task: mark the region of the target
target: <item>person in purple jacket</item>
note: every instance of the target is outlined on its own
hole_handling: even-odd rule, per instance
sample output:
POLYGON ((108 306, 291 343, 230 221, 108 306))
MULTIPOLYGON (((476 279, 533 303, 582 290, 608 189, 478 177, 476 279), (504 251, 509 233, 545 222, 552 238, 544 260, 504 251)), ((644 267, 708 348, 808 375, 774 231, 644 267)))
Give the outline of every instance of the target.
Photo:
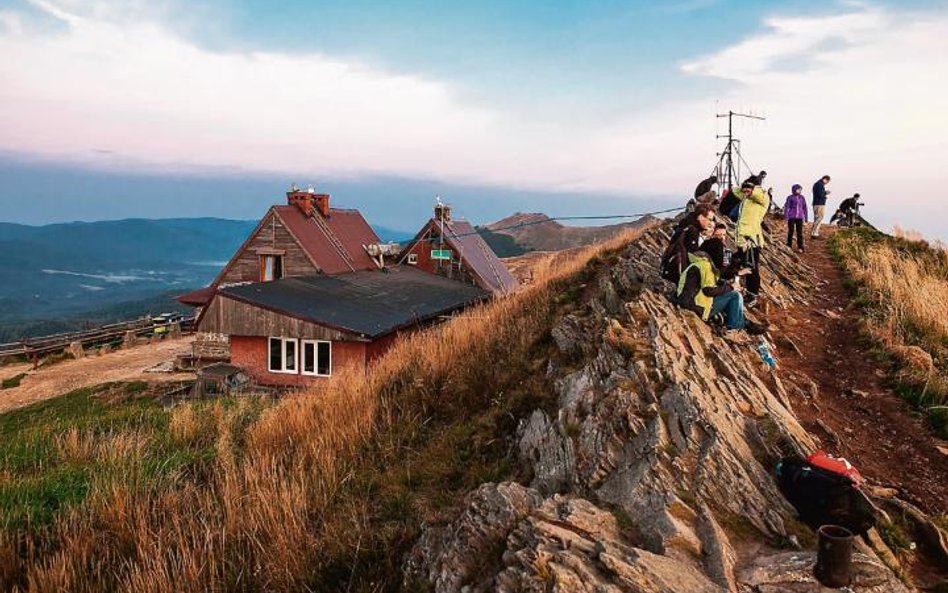
POLYGON ((796 234, 798 251, 804 252, 803 228, 804 222, 808 220, 808 211, 805 197, 802 194, 802 186, 795 183, 792 187, 792 193, 787 197, 784 208, 784 213, 787 224, 788 231, 787 236, 787 246, 792 248, 792 240, 794 233, 796 234))

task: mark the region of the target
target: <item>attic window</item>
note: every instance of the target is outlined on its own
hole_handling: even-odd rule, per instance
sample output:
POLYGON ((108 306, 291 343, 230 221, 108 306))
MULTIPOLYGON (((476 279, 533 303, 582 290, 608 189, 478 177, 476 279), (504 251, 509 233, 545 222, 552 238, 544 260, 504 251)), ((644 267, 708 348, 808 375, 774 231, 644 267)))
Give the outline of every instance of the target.
POLYGON ((268 282, 281 279, 283 276, 283 255, 265 254, 260 256, 260 282, 268 282))
POLYGON ((407 264, 412 265, 417 265, 418 261, 418 255, 415 253, 410 253, 407 258, 407 264))

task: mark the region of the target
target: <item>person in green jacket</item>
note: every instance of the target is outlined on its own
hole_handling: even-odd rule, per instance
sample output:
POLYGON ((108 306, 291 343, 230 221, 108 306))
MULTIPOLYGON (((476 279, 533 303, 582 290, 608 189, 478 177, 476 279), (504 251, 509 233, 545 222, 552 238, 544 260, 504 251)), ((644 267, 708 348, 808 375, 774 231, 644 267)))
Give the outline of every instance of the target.
POLYGON ((690 264, 680 277, 676 294, 676 301, 680 307, 693 311, 706 321, 719 316, 723 317, 724 326, 730 330, 744 330, 753 335, 763 334, 767 331, 767 327, 747 319, 744 313, 744 301, 741 294, 730 281, 722 278, 719 270, 713 262, 711 257, 704 250, 688 254, 690 264))
POLYGON ((763 222, 770 206, 770 196, 759 186, 755 186, 753 182, 749 180, 744 182, 740 190, 743 197, 739 207, 734 239, 738 251, 737 255, 746 266, 752 269, 751 273, 746 276, 746 284, 747 296, 745 302, 746 306, 751 307, 755 305, 760 293, 761 284, 759 270, 761 251, 765 243, 763 228, 763 222))

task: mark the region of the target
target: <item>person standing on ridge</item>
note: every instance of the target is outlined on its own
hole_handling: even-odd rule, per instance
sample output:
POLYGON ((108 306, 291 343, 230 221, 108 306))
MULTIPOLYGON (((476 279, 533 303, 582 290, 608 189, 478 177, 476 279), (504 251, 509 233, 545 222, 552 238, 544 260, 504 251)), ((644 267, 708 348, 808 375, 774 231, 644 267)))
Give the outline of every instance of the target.
POLYGON ((825 175, 814 183, 812 197, 813 213, 814 219, 811 228, 811 238, 815 239, 819 239, 819 230, 824 217, 827 197, 831 192, 825 188, 831 179, 829 175, 825 175))
POLYGON ((718 182, 716 174, 712 174, 711 176, 701 181, 696 187, 694 194, 694 198, 697 203, 710 203, 715 201, 717 197, 716 192, 714 192, 713 187, 718 182))
POLYGON ((787 236, 787 246, 792 248, 792 240, 795 232, 797 241, 797 247, 800 252, 804 252, 803 227, 808 218, 806 200, 802 193, 802 186, 798 184, 793 184, 791 193, 787 198, 784 207, 784 214, 787 224, 788 229, 787 236))
POLYGON ((752 181, 745 181, 740 190, 743 198, 739 206, 734 239, 735 244, 738 249, 738 256, 743 265, 752 269, 751 273, 747 275, 745 287, 747 292, 745 306, 752 307, 756 304, 759 296, 761 283, 759 268, 761 254, 765 241, 763 227, 764 218, 769 208, 770 199, 767 193, 759 186, 755 186, 752 181))

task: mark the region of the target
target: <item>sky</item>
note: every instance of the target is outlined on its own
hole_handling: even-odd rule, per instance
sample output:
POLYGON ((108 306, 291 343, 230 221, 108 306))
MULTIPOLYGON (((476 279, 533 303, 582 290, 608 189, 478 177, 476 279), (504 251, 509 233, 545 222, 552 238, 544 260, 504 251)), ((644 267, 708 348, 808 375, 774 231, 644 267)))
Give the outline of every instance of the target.
POLYGON ((808 187, 825 172, 833 176, 831 201, 861 193, 867 217, 885 229, 897 224, 943 240, 948 238, 939 189, 948 185, 948 2, 862 2, 679 0, 658 3, 611 0, 431 2, 381 0, 264 2, 260 0, 192 2, 180 0, 0 0, 0 220, 36 224, 73 220, 183 216, 259 217, 294 182, 331 193, 335 204, 362 208, 372 223, 412 231, 439 193, 462 215, 481 223, 518 211, 542 211, 556 215, 634 214, 682 203, 715 164, 725 126, 715 115, 732 109, 767 117, 765 122, 739 121, 736 128, 749 167, 766 169, 780 201, 794 182, 808 187))

